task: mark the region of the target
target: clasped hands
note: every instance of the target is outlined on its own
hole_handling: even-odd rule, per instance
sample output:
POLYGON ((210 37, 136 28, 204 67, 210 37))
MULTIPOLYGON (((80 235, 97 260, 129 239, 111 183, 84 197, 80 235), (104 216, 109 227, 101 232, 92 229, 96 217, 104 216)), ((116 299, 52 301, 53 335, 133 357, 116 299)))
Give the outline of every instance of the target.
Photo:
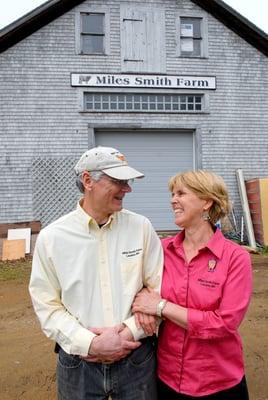
POLYGON ((92 340, 87 357, 80 357, 84 360, 88 362, 113 362, 118 361, 128 355, 132 351, 140 346, 142 342, 134 341, 133 336, 129 328, 122 324, 120 324, 113 327, 101 328, 90 328, 90 331, 97 335, 92 340))
MULTIPOLYGON (((120 324, 113 327, 103 328, 90 328, 90 331, 96 335, 93 339, 90 346, 88 354, 86 357, 80 357, 87 362, 114 362, 126 357, 130 353, 141 345, 141 342, 135 341, 129 328, 123 324, 120 324)), ((132 307, 132 311, 135 317, 135 321, 137 328, 143 328, 144 332, 147 336, 150 336, 157 332, 158 326, 158 319, 155 317, 157 305, 161 299, 160 295, 152 289, 144 288, 135 297, 132 307)))

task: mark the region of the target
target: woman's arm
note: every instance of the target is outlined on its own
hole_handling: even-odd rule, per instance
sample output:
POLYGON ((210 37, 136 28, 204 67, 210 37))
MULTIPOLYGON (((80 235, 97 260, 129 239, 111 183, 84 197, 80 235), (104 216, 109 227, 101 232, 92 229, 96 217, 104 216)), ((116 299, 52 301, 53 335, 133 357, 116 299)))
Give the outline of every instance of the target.
MULTIPOLYGON (((136 296, 131 310, 135 313, 138 312, 151 315, 157 315, 158 306, 161 300, 161 296, 153 290, 149 288, 145 288, 140 292, 136 296)), ((187 309, 171 302, 167 301, 161 313, 161 317, 170 319, 170 320, 184 328, 188 327, 187 326, 187 309)))
MULTIPOLYGON (((189 335, 201 339, 218 338, 226 336, 236 331, 244 317, 249 304, 252 290, 252 275, 250 257, 247 253, 239 249, 234 252, 231 259, 227 278, 223 288, 222 297, 219 306, 216 310, 209 311, 190 308, 186 308, 168 301, 162 311, 162 316, 170 320, 183 328, 188 330, 189 335)), ((161 299, 160 295, 149 289, 145 289, 137 295, 133 304, 133 312, 137 311, 153 315, 157 315, 157 306, 161 299)))

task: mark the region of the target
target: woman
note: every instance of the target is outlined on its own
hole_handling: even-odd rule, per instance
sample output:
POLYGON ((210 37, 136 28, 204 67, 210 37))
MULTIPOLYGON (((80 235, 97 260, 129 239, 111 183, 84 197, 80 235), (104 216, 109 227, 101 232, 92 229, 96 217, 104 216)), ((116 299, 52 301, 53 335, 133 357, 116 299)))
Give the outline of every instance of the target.
POLYGON ((229 203, 227 189, 222 179, 211 172, 199 170, 178 174, 170 180, 169 187, 172 194, 171 202, 174 213, 175 224, 184 229, 175 236, 163 240, 165 259, 161 296, 152 290, 145 289, 137 295, 133 307, 134 312, 160 316, 164 320, 160 326, 158 348, 159 400, 167 399, 171 400, 192 399, 196 398, 212 400, 248 400, 248 393, 244 373, 242 346, 238 328, 248 308, 252 289, 252 278, 250 258, 247 252, 238 245, 224 238, 220 230, 215 228, 215 223, 229 212, 229 203))

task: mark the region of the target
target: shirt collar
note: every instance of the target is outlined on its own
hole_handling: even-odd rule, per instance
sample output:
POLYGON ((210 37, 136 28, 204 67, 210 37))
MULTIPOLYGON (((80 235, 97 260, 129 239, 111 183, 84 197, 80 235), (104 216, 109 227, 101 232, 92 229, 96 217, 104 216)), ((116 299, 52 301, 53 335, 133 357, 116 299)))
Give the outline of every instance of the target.
MULTIPOLYGON (((211 251, 217 258, 221 258, 223 252, 224 244, 224 237, 221 231, 217 228, 215 232, 208 242, 205 247, 211 251)), ((174 247, 175 249, 179 249, 182 245, 183 239, 184 241, 185 234, 184 230, 183 230, 173 237, 170 241, 168 245, 168 248, 174 247)))
MULTIPOLYGON (((83 208, 83 197, 78 201, 77 206, 77 212, 80 219, 84 226, 88 228, 91 225, 98 225, 97 223, 92 216, 89 215, 83 208)), ((113 221, 115 217, 113 213, 112 215, 110 215, 107 221, 103 226, 107 226, 107 227, 111 228, 112 222, 113 221)))
POLYGON ((224 246, 224 241, 225 239, 221 231, 217 228, 214 234, 211 238, 206 245, 206 246, 217 258, 221 258, 223 252, 224 246))

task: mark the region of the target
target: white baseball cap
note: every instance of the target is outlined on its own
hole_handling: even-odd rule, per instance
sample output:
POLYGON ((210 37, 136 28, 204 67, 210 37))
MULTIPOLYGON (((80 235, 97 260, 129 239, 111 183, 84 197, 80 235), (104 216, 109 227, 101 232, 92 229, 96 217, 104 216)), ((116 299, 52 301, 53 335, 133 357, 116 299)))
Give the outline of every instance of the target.
POLYGON ((79 175, 84 171, 102 171, 106 174, 116 179, 120 179, 125 180, 137 178, 143 178, 144 174, 129 166, 126 159, 124 155, 114 148, 98 146, 87 151, 83 154, 78 162, 74 168, 76 174, 79 175))

